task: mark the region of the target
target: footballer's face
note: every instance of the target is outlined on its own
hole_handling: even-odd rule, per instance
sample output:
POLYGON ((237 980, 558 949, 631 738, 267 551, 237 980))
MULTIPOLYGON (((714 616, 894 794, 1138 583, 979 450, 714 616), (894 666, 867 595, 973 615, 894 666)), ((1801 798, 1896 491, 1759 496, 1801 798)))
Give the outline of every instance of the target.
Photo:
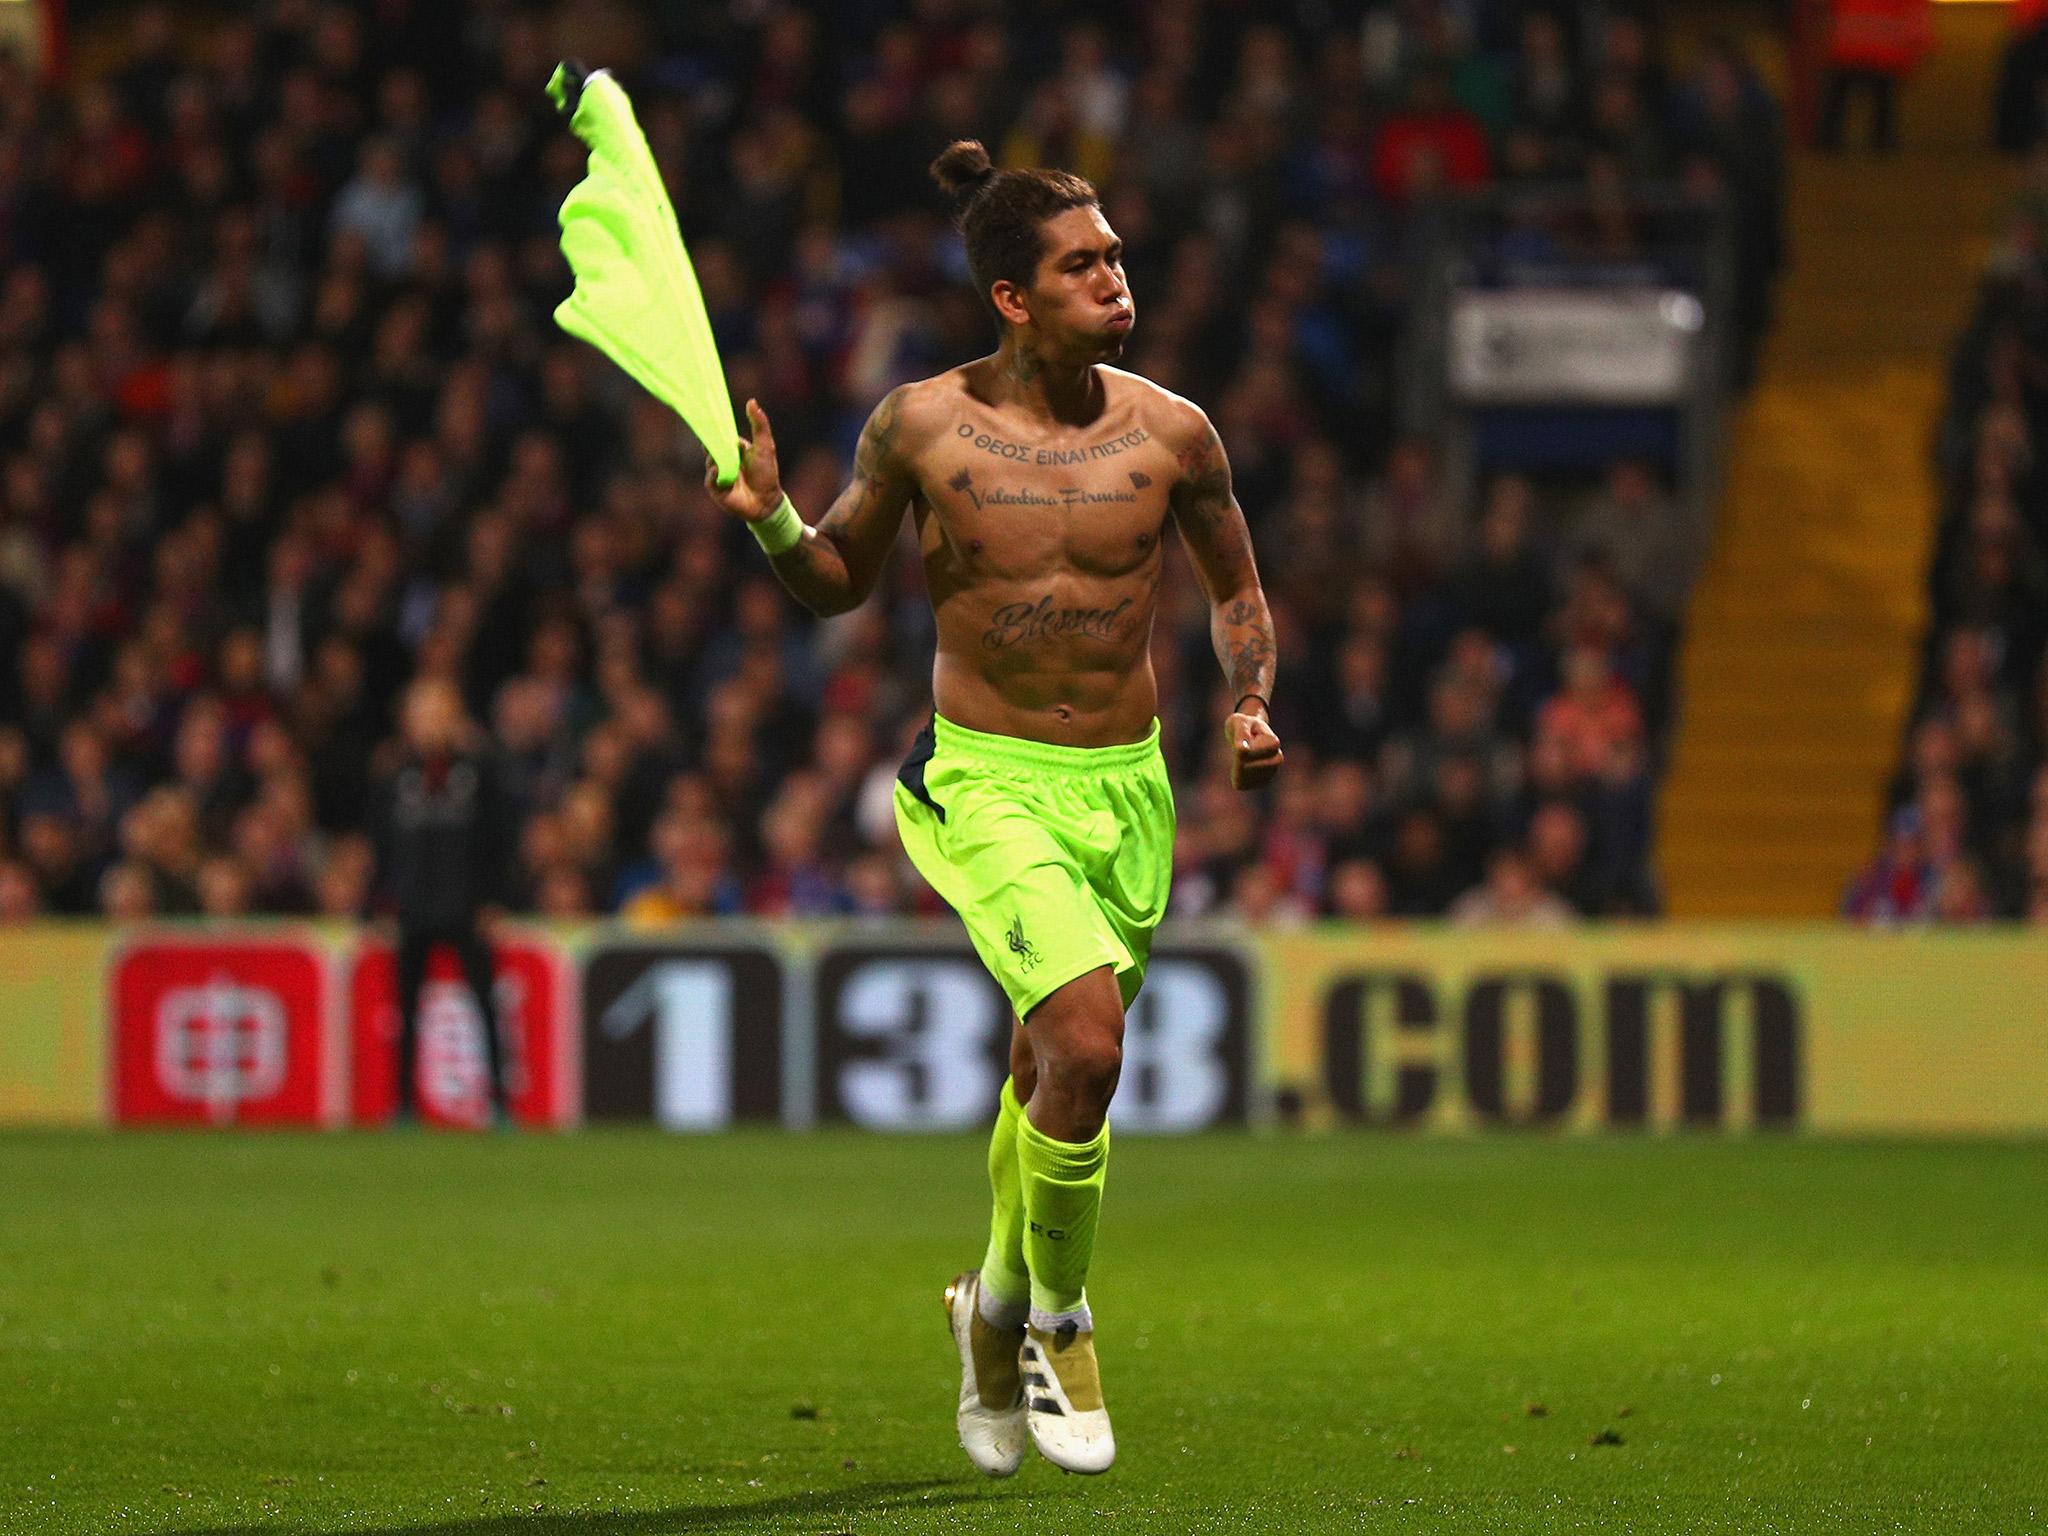
POLYGON ((1074 363, 1108 362, 1120 357, 1135 321, 1134 306, 1122 265, 1123 243, 1093 205, 1068 209, 1040 225, 1041 254, 1030 288, 1019 297, 1047 351, 1074 363))

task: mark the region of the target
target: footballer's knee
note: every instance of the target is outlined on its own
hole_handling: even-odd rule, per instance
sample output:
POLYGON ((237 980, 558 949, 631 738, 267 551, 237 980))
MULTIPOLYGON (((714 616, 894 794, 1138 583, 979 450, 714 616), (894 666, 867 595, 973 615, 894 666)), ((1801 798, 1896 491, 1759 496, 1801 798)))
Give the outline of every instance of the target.
POLYGON ((1103 1028, 1072 1032, 1042 1066, 1042 1077, 1057 1085, 1060 1097, 1093 1128, 1098 1128, 1106 1115, 1120 1076, 1122 1053, 1117 1033, 1103 1028))
POLYGON ((1061 986, 1030 1013, 1027 1032, 1036 1070, 1034 1090, 1029 1101, 1031 1123, 1050 1137, 1075 1142, 1092 1140, 1101 1129, 1120 1076, 1124 1025, 1121 995, 1113 971, 1105 965, 1061 986))

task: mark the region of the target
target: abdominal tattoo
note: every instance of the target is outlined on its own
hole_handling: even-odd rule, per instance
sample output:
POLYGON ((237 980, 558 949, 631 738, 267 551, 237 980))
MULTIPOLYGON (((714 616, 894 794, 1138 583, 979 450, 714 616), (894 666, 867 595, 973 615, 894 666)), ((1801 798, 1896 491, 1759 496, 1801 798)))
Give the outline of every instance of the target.
POLYGON ((1124 617, 1135 601, 1127 597, 1110 608, 1054 608, 1049 593, 1034 601, 1011 602, 996 609, 981 639, 985 649, 1000 650, 1030 640, 1077 636, 1108 641, 1118 639, 1124 617))

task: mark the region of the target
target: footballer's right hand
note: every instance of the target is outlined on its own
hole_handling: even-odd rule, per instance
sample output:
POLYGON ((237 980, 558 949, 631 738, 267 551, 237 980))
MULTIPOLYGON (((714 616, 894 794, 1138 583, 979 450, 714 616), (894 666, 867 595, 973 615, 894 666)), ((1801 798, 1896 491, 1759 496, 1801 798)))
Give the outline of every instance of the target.
POLYGON ((755 399, 749 399, 746 408, 753 434, 751 442, 742 441, 741 472, 731 485, 722 487, 716 482, 717 462, 707 462, 705 485, 714 502, 748 522, 760 522, 775 512, 782 500, 775 444, 768 418, 755 399))

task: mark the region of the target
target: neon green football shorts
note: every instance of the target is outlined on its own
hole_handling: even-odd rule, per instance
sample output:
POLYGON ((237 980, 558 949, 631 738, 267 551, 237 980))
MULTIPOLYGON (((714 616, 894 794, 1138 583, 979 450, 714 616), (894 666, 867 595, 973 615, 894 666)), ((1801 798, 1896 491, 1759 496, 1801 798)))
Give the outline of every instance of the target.
POLYGON ((903 844, 915 866, 961 917, 979 955, 1022 1019, 1059 986, 1105 964, 1113 967, 1127 1008, 1142 982, 1153 933, 1168 904, 1176 815, 1155 721, 1145 741, 1100 748, 1070 747, 975 731, 935 715, 899 772, 893 796, 903 844))

